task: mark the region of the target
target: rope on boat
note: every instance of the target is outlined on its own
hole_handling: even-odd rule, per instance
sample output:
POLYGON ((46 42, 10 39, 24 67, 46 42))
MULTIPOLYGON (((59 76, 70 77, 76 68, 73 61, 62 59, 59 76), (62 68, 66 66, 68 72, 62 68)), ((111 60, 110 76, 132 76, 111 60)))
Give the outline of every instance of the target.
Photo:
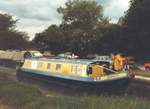
POLYGON ((118 73, 118 72, 111 69, 107 68, 103 66, 102 65, 103 68, 114 73, 118 73))

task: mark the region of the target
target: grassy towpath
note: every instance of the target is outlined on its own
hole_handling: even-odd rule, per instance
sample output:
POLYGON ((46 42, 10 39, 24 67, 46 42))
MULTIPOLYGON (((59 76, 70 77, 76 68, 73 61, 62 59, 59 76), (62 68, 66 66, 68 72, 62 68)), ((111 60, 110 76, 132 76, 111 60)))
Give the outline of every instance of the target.
POLYGON ((118 96, 98 95, 92 95, 84 94, 79 96, 77 95, 68 95, 56 92, 49 90, 48 92, 44 93, 36 86, 31 84, 27 84, 20 82, 15 79, 15 70, 7 69, 0 69, 0 109, 150 109, 150 101, 132 96, 118 96))
POLYGON ((135 75, 139 76, 148 77, 150 78, 150 71, 146 71, 138 69, 134 69, 135 75))
POLYGON ((0 100, 3 105, 12 107, 12 109, 149 109, 150 107, 150 101, 148 101, 134 97, 116 96, 106 96, 108 95, 93 96, 84 94, 79 96, 69 96, 60 94, 50 91, 48 93, 44 94, 35 86, 17 82, 13 81, 6 81, 0 80, 0 100))

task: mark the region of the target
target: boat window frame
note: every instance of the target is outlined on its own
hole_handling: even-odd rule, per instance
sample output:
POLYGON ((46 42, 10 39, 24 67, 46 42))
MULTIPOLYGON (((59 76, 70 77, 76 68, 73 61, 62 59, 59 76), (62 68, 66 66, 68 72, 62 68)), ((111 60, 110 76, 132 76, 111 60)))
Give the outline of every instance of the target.
POLYGON ((51 63, 47 63, 47 70, 51 70, 51 63))
POLYGON ((61 69, 61 64, 56 64, 56 68, 55 69, 56 71, 60 71, 61 69))
POLYGON ((78 73, 82 71, 80 66, 77 66, 77 70, 76 68, 77 72, 78 73))
POLYGON ((38 62, 37 67, 38 68, 42 68, 43 66, 43 62, 38 62))
POLYGON ((77 74, 82 72, 82 67, 77 65, 72 65, 71 70, 72 73, 77 74))

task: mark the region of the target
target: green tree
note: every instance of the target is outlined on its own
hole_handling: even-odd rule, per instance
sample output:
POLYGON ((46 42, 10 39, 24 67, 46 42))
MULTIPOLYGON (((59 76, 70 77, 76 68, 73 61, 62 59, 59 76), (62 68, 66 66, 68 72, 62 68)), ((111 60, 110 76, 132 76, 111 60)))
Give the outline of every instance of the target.
POLYGON ((95 1, 79 0, 71 0, 67 2, 65 7, 63 9, 62 7, 58 8, 58 12, 63 15, 63 23, 70 24, 71 24, 75 27, 77 28, 77 27, 85 30, 89 30, 94 29, 95 25, 99 23, 97 22, 104 20, 103 15, 103 9, 101 5, 97 5, 99 4, 95 1))
POLYGON ((130 6, 129 10, 126 12, 124 24, 124 33, 122 34, 126 34, 124 36, 124 44, 128 45, 127 46, 127 49, 129 53, 131 53, 139 58, 149 58, 150 54, 150 30, 149 32, 150 24, 150 10, 149 5, 150 7, 150 1, 148 0, 131 0, 130 3, 131 3, 130 6))
POLYGON ((18 20, 15 20, 12 18, 13 17, 7 14, 0 14, 0 31, 8 31, 9 29, 13 29, 14 28, 17 21, 18 20))
POLYGON ((78 54, 82 56, 86 55, 89 53, 96 53, 101 50, 98 48, 100 48, 99 44, 102 37, 104 37, 104 33, 105 31, 104 29, 106 25, 109 25, 109 19, 103 16, 103 10, 102 6, 97 3, 96 1, 78 0, 70 0, 64 5, 66 6, 58 8, 58 12, 63 15, 63 20, 61 24, 59 26, 53 25, 52 25, 47 29, 41 33, 37 34, 36 35, 35 39, 33 41, 41 47, 43 48, 40 48, 44 50, 61 51, 70 51, 78 54))
POLYGON ((19 32, 15 30, 15 28, 17 20, 14 20, 13 17, 7 14, 0 14, 0 49, 22 49, 28 47, 29 42, 26 40, 27 36, 25 33, 19 32))
POLYGON ((78 0, 71 0, 67 2, 65 7, 63 9, 62 7, 58 8, 58 12, 63 15, 63 20, 62 24, 68 25, 70 28, 67 30, 69 33, 71 41, 70 42, 70 50, 84 55, 88 53, 96 52, 97 47, 94 46, 94 45, 99 37, 97 30, 99 29, 99 24, 105 24, 109 23, 108 19, 104 17, 103 16, 103 10, 102 6, 97 3, 96 1, 78 0))
POLYGON ((43 51, 44 50, 51 50, 56 52, 59 51, 63 51, 65 47, 63 46, 65 46, 64 41, 65 41, 64 38, 63 34, 60 29, 57 25, 50 25, 52 26, 48 27, 49 28, 44 31, 44 32, 36 34, 36 36, 33 41, 35 44, 36 42, 37 47, 41 50, 43 51))

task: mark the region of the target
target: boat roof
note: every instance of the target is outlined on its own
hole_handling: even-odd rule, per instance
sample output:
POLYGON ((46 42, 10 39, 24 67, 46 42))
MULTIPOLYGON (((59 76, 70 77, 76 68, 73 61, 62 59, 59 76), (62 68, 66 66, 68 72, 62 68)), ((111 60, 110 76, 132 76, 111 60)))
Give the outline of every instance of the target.
POLYGON ((33 60, 42 61, 53 62, 57 62, 68 63, 81 64, 86 64, 86 65, 90 64, 94 62, 93 60, 85 59, 72 59, 60 58, 56 59, 58 58, 29 58, 29 60, 33 60))

